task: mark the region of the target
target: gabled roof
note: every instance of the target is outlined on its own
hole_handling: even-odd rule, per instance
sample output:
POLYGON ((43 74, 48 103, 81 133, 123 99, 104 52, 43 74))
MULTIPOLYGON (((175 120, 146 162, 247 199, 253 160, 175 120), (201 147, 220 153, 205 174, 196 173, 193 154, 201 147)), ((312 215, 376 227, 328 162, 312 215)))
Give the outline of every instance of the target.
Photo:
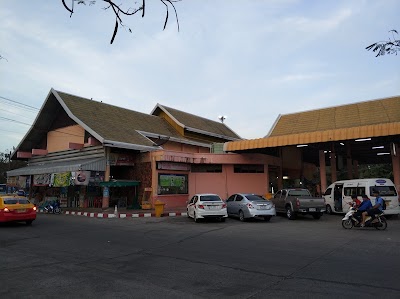
POLYGON ((185 130, 220 138, 228 140, 237 140, 242 138, 223 123, 215 121, 198 116, 172 108, 159 104, 158 103, 151 113, 153 115, 159 115, 160 110, 166 113, 170 118, 174 120, 177 125, 185 129, 185 130))
POLYGON ((238 151, 261 148, 278 147, 282 146, 350 140, 360 138, 365 138, 385 136, 400 136, 400 96, 386 98, 321 109, 284 115, 280 115, 276 121, 269 134, 264 138, 230 142, 224 144, 224 151, 238 151))
POLYGON ((305 133, 330 130, 359 127, 379 124, 400 122, 400 95, 393 97, 367 101, 327 108, 289 114, 279 115, 275 123, 270 132, 266 137, 280 136, 285 135, 305 133))
POLYGON ((66 125, 78 124, 98 140, 105 146, 127 148, 147 151, 161 148, 149 138, 159 138, 179 142, 203 146, 210 146, 208 141, 203 143, 180 135, 166 120, 160 117, 131 110, 73 95, 51 89, 34 122, 31 128, 22 140, 16 149, 14 156, 17 151, 29 151, 33 148, 40 146, 38 143, 45 138, 48 131, 56 120, 60 113, 64 113, 66 120, 62 121, 66 125))
POLYGON ((100 141, 103 143, 112 142, 112 141, 129 144, 135 144, 145 146, 153 146, 154 144, 151 140, 139 133, 138 131, 142 131, 165 136, 180 138, 180 135, 163 119, 155 116, 103 103, 64 93, 59 91, 55 91, 56 96, 68 115, 100 141))

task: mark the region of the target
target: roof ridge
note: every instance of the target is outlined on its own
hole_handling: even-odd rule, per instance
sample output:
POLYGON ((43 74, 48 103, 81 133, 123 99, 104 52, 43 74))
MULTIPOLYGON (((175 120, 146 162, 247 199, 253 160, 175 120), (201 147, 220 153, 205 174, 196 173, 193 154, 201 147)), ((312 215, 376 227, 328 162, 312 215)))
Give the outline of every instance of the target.
POLYGON ((194 116, 198 118, 200 118, 213 122, 220 124, 223 124, 226 128, 227 126, 225 124, 217 121, 215 121, 211 119, 201 116, 188 112, 184 111, 174 108, 159 104, 158 105, 168 109, 172 109, 180 112, 194 116))
POLYGON ((394 96, 386 97, 374 99, 366 100, 363 101, 350 103, 341 105, 331 106, 326 107, 318 108, 296 112, 284 114, 282 114, 282 116, 291 115, 309 112, 313 112, 315 111, 329 109, 343 107, 365 103, 376 101, 381 101, 390 99, 395 98, 400 98, 400 95, 396 95, 394 96))
POLYGON ((99 104, 102 104, 120 109, 126 110, 140 114, 152 117, 157 117, 158 119, 158 116, 157 116, 143 112, 119 106, 114 105, 112 104, 106 103, 100 100, 100 101, 92 99, 91 97, 91 99, 84 97, 76 95, 61 91, 57 90, 54 90, 59 94, 63 94, 85 100, 95 102, 99 104))

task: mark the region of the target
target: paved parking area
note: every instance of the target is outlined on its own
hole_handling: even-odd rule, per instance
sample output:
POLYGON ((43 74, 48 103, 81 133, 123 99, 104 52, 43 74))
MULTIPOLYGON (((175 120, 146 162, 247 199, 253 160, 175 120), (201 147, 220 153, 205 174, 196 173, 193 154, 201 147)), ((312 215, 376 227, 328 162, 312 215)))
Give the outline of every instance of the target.
POLYGON ((198 223, 185 217, 104 219, 58 215, 38 215, 37 221, 31 228, 24 225, 0 225, 0 252, 2 259, 0 266, 0 280, 3 286, 0 290, 0 298, 38 297, 85 298, 103 297, 108 298, 264 298, 346 298, 351 297, 382 298, 400 298, 400 290, 398 279, 400 275, 400 221, 396 219, 390 220, 387 231, 378 231, 374 229, 358 229, 346 230, 341 227, 341 215, 324 215, 319 221, 307 216, 291 221, 277 215, 269 222, 259 221, 241 222, 235 219, 229 219, 224 223, 209 221, 198 223), (374 265, 377 257, 380 263, 374 265))

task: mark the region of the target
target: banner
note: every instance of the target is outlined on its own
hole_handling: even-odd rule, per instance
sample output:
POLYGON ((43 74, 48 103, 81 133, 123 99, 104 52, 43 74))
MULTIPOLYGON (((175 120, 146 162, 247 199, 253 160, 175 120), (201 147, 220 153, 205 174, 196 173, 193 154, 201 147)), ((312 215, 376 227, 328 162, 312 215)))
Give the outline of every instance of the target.
POLYGON ((52 174, 38 174, 33 176, 33 185, 36 186, 43 186, 50 185, 51 175, 52 174))
POLYGON ((71 172, 65 172, 63 173, 56 173, 52 175, 52 182, 51 186, 54 187, 66 187, 70 185, 71 172))

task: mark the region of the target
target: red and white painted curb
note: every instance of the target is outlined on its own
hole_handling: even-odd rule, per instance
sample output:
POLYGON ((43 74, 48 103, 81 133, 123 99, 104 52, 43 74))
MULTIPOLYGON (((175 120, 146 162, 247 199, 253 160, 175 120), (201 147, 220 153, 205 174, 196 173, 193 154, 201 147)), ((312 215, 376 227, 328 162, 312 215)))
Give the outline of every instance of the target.
MULTIPOLYGON (((63 211, 63 214, 67 215, 76 216, 81 216, 93 218, 127 218, 156 217, 155 213, 107 213, 87 212, 67 211, 63 211)), ((172 217, 187 216, 187 212, 170 212, 166 213, 162 213, 161 217, 172 217)), ((38 210, 39 213, 47 213, 43 210, 38 210)))

